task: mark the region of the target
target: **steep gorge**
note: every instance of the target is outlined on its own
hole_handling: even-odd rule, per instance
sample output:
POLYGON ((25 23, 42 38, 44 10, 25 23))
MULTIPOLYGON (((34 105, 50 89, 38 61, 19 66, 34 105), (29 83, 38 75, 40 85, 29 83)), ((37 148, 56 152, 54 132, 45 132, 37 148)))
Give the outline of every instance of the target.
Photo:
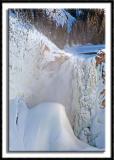
POLYGON ((65 109, 75 134, 78 138, 90 144, 99 148, 104 148, 104 113, 105 109, 102 105, 103 97, 105 96, 101 95, 104 88, 104 82, 102 74, 104 70, 104 59, 100 62, 99 54, 90 58, 75 56, 62 50, 57 47, 47 38, 40 32, 37 31, 35 27, 28 23, 22 21, 15 17, 11 16, 9 18, 9 54, 10 54, 9 58, 10 88, 10 99, 14 98, 17 96, 23 97, 23 98, 29 107, 33 107, 38 104, 42 102, 56 102, 61 104, 65 106, 65 109))
POLYGON ((33 25, 34 25, 37 30, 41 32, 53 42, 60 48, 63 49, 65 45, 80 44, 88 44, 86 43, 98 44, 105 43, 105 11, 102 9, 71 9, 73 10, 67 9, 37 9, 31 9, 33 10, 27 9, 19 9, 15 10, 12 10, 13 13, 18 16, 18 18, 22 19, 26 22, 27 21, 33 25))

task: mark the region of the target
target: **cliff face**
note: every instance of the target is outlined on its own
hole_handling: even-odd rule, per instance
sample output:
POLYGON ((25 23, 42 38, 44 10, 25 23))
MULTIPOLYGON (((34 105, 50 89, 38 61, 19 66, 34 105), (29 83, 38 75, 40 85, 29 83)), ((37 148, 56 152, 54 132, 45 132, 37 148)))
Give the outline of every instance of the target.
POLYGON ((72 45, 73 44, 82 44, 91 43, 95 44, 104 43, 105 35, 105 23, 104 10, 100 9, 102 10, 97 9, 95 10, 91 9, 83 10, 78 9, 71 12, 68 8, 68 10, 61 9, 63 10, 57 9, 43 9, 33 10, 29 10, 25 9, 27 10, 14 10, 15 15, 16 14, 25 21, 28 21, 35 26, 37 30, 41 32, 57 45, 59 48, 63 49, 66 44, 72 45))
POLYGON ((14 98, 17 96, 21 96, 29 107, 33 107, 38 104, 42 102, 56 102, 64 105, 68 117, 75 134, 78 138, 87 143, 100 148, 104 148, 104 121, 104 114, 105 110, 104 103, 104 82, 105 78, 104 71, 104 66, 105 54, 101 50, 102 54, 97 55, 90 58, 75 56, 62 50, 57 47, 47 38, 40 32, 37 31, 35 27, 28 23, 25 23, 14 16, 9 16, 9 55, 10 53, 9 59, 10 89, 10 98, 14 98))
MULTIPOLYGON (((106 51, 102 50, 98 52, 96 58, 96 64, 97 68, 100 70, 102 81, 103 79, 103 83, 105 86, 105 52, 106 51)), ((101 104, 101 108, 105 108, 105 88, 103 88, 100 94, 101 94, 102 98, 101 104)))

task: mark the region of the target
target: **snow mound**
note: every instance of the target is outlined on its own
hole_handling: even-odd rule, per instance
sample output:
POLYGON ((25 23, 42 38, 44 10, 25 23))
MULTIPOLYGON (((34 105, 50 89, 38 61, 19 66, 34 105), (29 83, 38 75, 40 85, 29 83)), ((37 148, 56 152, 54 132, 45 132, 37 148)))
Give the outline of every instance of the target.
POLYGON ((56 26, 62 26, 62 28, 65 24, 67 27, 67 31, 70 32, 71 32, 72 28, 72 26, 76 20, 73 16, 71 16, 68 12, 63 9, 46 9, 46 13, 49 18, 56 22, 56 26))
POLYGON ((23 100, 17 97, 17 98, 10 101, 10 151, 71 151, 81 151, 88 150, 92 151, 93 150, 97 150, 96 148, 92 147, 87 144, 82 142, 76 138, 74 134, 68 119, 66 115, 64 106, 60 104, 56 103, 48 103, 50 102, 40 104, 30 109, 28 108, 23 100))

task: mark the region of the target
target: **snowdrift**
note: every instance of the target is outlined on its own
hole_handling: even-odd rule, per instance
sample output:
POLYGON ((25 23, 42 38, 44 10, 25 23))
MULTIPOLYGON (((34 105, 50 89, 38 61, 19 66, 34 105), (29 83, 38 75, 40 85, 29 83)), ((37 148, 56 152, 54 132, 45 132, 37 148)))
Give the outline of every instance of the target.
MULTIPOLYGON (((48 39, 41 33, 28 23, 23 22, 14 16, 11 15, 9 18, 9 55, 9 62, 10 86, 9 90, 10 100, 18 96, 22 97, 27 104, 28 108, 32 108, 35 106, 45 102, 50 102, 62 104, 65 108, 65 110, 75 135, 77 137, 83 141, 93 146, 104 149, 105 145, 104 138, 105 122, 104 120, 105 108, 102 107, 102 102, 104 99, 104 95, 101 94, 104 88, 104 81, 102 77, 102 74, 104 66, 104 62, 96 66, 96 56, 89 57, 76 55, 75 56, 59 49, 48 39)), ((27 142, 28 144, 30 146, 29 142, 27 142)))
POLYGON ((64 106, 60 104, 56 103, 42 103, 38 105, 31 109, 27 107, 25 103, 21 98, 18 97, 10 101, 10 115, 9 113, 10 119, 10 137, 9 141, 10 146, 9 147, 10 151, 84 151, 89 150, 87 151, 97 150, 96 148, 92 147, 87 144, 82 142, 76 138, 74 134, 66 114, 64 106))

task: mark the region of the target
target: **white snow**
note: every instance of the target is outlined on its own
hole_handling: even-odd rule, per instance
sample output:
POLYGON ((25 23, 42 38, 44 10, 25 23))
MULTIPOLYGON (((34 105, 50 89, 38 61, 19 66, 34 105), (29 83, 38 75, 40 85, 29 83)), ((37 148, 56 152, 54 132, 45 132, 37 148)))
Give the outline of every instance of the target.
POLYGON ((23 138, 25 133, 24 134, 25 123, 26 117, 28 113, 28 110, 26 105, 22 99, 17 97, 16 96, 15 100, 10 100, 9 113, 9 150, 22 150, 20 151, 24 150, 23 142, 23 138))
MULTIPOLYGON (((53 102, 54 108, 57 108, 58 104, 64 105, 66 114, 63 113, 62 121, 66 123, 67 115, 74 132, 76 140, 76 136, 83 141, 96 147, 104 149, 105 148, 104 139, 104 128, 105 124, 104 119, 104 115, 105 109, 101 109, 101 102, 103 97, 100 94, 104 87, 102 76, 102 71, 104 67, 104 64, 96 66, 95 56, 84 56, 80 54, 71 54, 72 49, 66 52, 61 50, 55 46, 52 42, 41 33, 40 33, 32 26, 26 27, 29 25, 20 21, 15 17, 10 16, 9 21, 9 55, 10 53, 9 59, 10 89, 9 87, 10 95, 10 99, 14 98, 17 96, 21 96, 26 103, 29 108, 25 107, 21 107, 18 111, 13 107, 17 105, 18 100, 12 103, 16 103, 11 108, 14 119, 17 119, 17 123, 19 118, 17 118, 21 111, 24 115, 25 119, 21 118, 20 126, 23 125, 19 129, 17 124, 10 118, 12 131, 10 135, 11 143, 11 148, 18 150, 28 149, 31 150, 37 149, 41 150, 43 145, 44 150, 47 149, 51 150, 47 141, 51 139, 47 136, 52 133, 52 138, 57 133, 53 133, 51 129, 46 128, 50 130, 47 134, 45 128, 39 127, 46 132, 40 134, 41 132, 37 130, 41 118, 41 122, 42 126, 45 126, 45 119, 46 119, 50 128, 54 126, 60 127, 59 129, 65 128, 64 123, 59 125, 60 119, 60 113, 64 111, 58 110, 57 109, 58 115, 52 122, 55 124, 49 123, 48 118, 52 120, 54 116, 49 114, 55 114, 56 109, 52 112, 47 113, 48 117, 44 116, 43 112, 46 109, 41 109, 40 113, 42 113, 39 119, 34 117, 33 121, 31 115, 35 114, 34 106, 38 105, 42 103, 46 102, 45 107, 47 104, 47 102, 53 102), (23 139, 19 140, 20 136, 22 138, 25 133, 29 129, 29 124, 33 126, 35 125, 34 134, 38 131, 38 135, 33 135, 32 131, 30 132, 28 137, 29 141, 24 137, 24 148, 23 145, 23 139), (40 142, 40 148, 35 144, 37 138, 42 140, 40 142), (34 125, 31 122, 36 120, 39 121, 39 123, 34 122, 34 125), (14 133, 17 139, 13 142, 14 133), (30 110, 30 116, 25 116, 28 115, 28 110, 30 110), (42 135, 44 138, 44 143, 42 137, 38 137, 42 135), (32 147, 31 145, 31 140, 33 142, 32 147), (17 147, 12 147, 16 145, 18 143, 17 147), (58 125, 55 125, 56 121, 58 125), (25 130, 24 127, 28 127, 25 130), (65 114, 65 118, 63 118, 65 114), (26 117, 30 117, 30 119, 26 117)), ((65 139, 66 143, 64 144, 66 148, 61 144, 62 138, 56 143, 58 146, 54 144, 50 146, 52 146, 56 149, 61 148, 59 149, 72 150, 80 150, 80 147, 75 149, 77 142, 75 143, 72 135, 70 129, 66 129, 65 131, 60 131, 62 132, 60 137, 64 137, 66 134, 65 139), (67 146, 69 140, 71 145, 67 146), (67 142, 66 137, 70 137, 67 142)), ((21 103, 25 106, 24 102, 21 103)), ((37 111, 39 115, 39 111, 37 111)), ((82 150, 82 144, 81 147, 82 150)))
POLYGON ((17 98, 10 101, 10 140, 10 151, 71 151, 82 151, 86 150, 90 151, 95 150, 97 151, 97 148, 92 147, 87 144, 82 142, 76 138, 74 134, 68 119, 66 115, 64 106, 60 104, 56 103, 43 103, 38 105, 33 108, 29 109, 26 105, 24 101, 18 97, 17 98), (18 118, 17 120, 17 116, 18 114, 18 118))

